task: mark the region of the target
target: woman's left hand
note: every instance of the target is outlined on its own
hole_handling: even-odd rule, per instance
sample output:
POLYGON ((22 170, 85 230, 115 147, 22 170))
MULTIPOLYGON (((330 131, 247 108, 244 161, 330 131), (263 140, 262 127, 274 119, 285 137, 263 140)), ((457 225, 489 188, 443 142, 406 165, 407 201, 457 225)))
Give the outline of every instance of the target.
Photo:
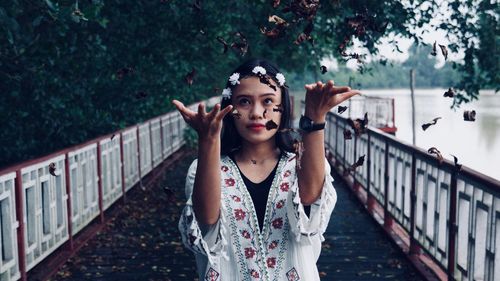
POLYGON ((325 84, 319 81, 316 83, 305 85, 306 92, 305 103, 305 115, 316 123, 321 123, 325 121, 326 115, 333 107, 352 97, 362 93, 359 91, 353 90, 349 87, 345 86, 338 87, 334 86, 333 80, 330 80, 325 84))

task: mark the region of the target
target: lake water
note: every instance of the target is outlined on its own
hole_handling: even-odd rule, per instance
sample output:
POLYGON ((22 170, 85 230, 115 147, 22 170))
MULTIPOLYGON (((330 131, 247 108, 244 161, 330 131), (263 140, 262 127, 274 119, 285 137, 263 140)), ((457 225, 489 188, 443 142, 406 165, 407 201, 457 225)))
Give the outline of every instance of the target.
MULTIPOLYGON (((444 157, 453 161, 452 154, 458 157, 460 163, 470 168, 494 178, 500 181, 500 94, 494 94, 494 91, 481 91, 479 99, 463 105, 455 111, 451 109, 452 99, 443 97, 444 89, 415 89, 416 145, 426 150, 433 146, 440 150, 444 157), (476 122, 463 121, 463 110, 476 110, 476 122), (428 122, 437 117, 442 117, 436 124, 423 131, 421 125, 428 122)), ((363 94, 369 96, 390 97, 395 99, 395 123, 397 128, 396 137, 408 143, 412 144, 412 126, 411 97, 409 89, 383 89, 379 90, 362 90, 363 94)), ((295 98, 303 98, 303 93, 299 93, 295 98)))

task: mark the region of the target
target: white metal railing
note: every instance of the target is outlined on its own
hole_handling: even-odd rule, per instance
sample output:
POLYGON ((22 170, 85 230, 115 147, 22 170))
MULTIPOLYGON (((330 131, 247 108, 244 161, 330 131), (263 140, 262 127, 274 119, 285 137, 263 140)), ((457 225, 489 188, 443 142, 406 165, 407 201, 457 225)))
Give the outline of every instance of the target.
POLYGON ((354 184, 361 187, 368 196, 384 207, 384 219, 394 219, 410 236, 410 249, 423 249, 448 275, 450 280, 500 280, 500 182, 463 166, 460 170, 447 159, 442 163, 422 149, 403 142, 375 128, 369 128, 367 133, 349 140, 344 140, 343 131, 348 125, 346 119, 335 113, 328 113, 326 133, 326 146, 340 169, 345 169, 354 163, 360 156, 365 155, 365 164, 356 170, 353 176, 354 184))
MULTIPOLYGON (((185 144, 182 133, 187 126, 177 111, 173 111, 143 123, 59 152, 10 167, 0 172, 0 281, 27 280, 27 272, 41 262, 48 256, 67 242, 72 243, 72 237, 83 229, 121 197, 142 178, 185 144), (20 239, 25 243, 19 244, 20 239)), ((220 97, 214 97, 206 101, 208 107, 220 101, 220 97)), ((191 108, 195 109, 199 104, 192 104, 191 108)))

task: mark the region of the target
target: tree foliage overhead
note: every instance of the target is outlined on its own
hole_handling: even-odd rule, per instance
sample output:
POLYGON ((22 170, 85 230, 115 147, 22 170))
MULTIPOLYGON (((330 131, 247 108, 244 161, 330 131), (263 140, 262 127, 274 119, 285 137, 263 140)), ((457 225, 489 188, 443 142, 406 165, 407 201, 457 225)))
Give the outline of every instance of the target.
MULTIPOLYGON (((18 0, 5 0, 0 5, 0 113, 2 117, 1 166, 44 154, 141 121, 172 109, 170 101, 176 98, 188 103, 220 93, 229 73, 238 63, 251 57, 263 57, 273 60, 287 73, 318 72, 321 58, 334 56, 340 60, 355 58, 356 50, 350 47, 355 37, 372 53, 377 53, 379 40, 389 34, 398 34, 421 43, 422 39, 413 30, 430 22, 438 7, 436 1, 411 0, 403 1, 334 0, 328 1, 305 0, 299 1, 213 1, 147 0, 143 1, 95 0, 43 0, 38 1, 18 0), (276 15, 287 23, 281 25, 268 21, 270 15, 276 15), (186 83, 188 73, 192 73, 193 83, 186 83), (262 33, 275 30, 276 36, 267 36, 262 33), (228 51, 224 53, 223 41, 227 42, 228 51), (245 41, 249 48, 245 54, 245 41)), ((499 87, 498 66, 498 5, 485 0, 469 1, 449 1, 450 19, 439 26, 448 31, 454 43, 449 46, 450 51, 466 50, 464 62, 454 64, 464 78, 454 87, 467 91, 457 97, 459 102, 476 98, 480 87, 499 87)))

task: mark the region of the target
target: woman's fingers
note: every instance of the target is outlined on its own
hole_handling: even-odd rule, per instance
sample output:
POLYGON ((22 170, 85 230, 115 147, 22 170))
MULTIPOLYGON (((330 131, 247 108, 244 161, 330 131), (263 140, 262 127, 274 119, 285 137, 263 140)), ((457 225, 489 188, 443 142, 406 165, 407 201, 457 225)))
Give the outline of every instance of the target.
POLYGON ((344 86, 340 87, 332 87, 332 89, 328 92, 331 93, 333 95, 345 93, 351 91, 351 88, 347 86, 344 86))
POLYGON ((361 92, 356 90, 353 90, 349 91, 345 93, 340 94, 339 96, 341 100, 339 103, 343 102, 343 101, 347 100, 356 95, 361 95, 361 92))
POLYGON ((206 115, 205 106, 204 102, 200 102, 198 106, 198 113, 200 117, 205 117, 206 115))
POLYGON ((196 114, 195 112, 185 107, 183 103, 179 101, 175 100, 173 100, 173 103, 176 107, 185 121, 191 120, 196 114))
POLYGON ((218 113, 216 117, 216 121, 219 122, 230 112, 232 111, 233 107, 232 105, 228 105, 228 106, 223 109, 223 110, 218 113))
POLYGON ((220 109, 220 104, 216 104, 212 110, 213 111, 209 112, 207 116, 210 120, 214 119, 215 116, 219 113, 220 109))

